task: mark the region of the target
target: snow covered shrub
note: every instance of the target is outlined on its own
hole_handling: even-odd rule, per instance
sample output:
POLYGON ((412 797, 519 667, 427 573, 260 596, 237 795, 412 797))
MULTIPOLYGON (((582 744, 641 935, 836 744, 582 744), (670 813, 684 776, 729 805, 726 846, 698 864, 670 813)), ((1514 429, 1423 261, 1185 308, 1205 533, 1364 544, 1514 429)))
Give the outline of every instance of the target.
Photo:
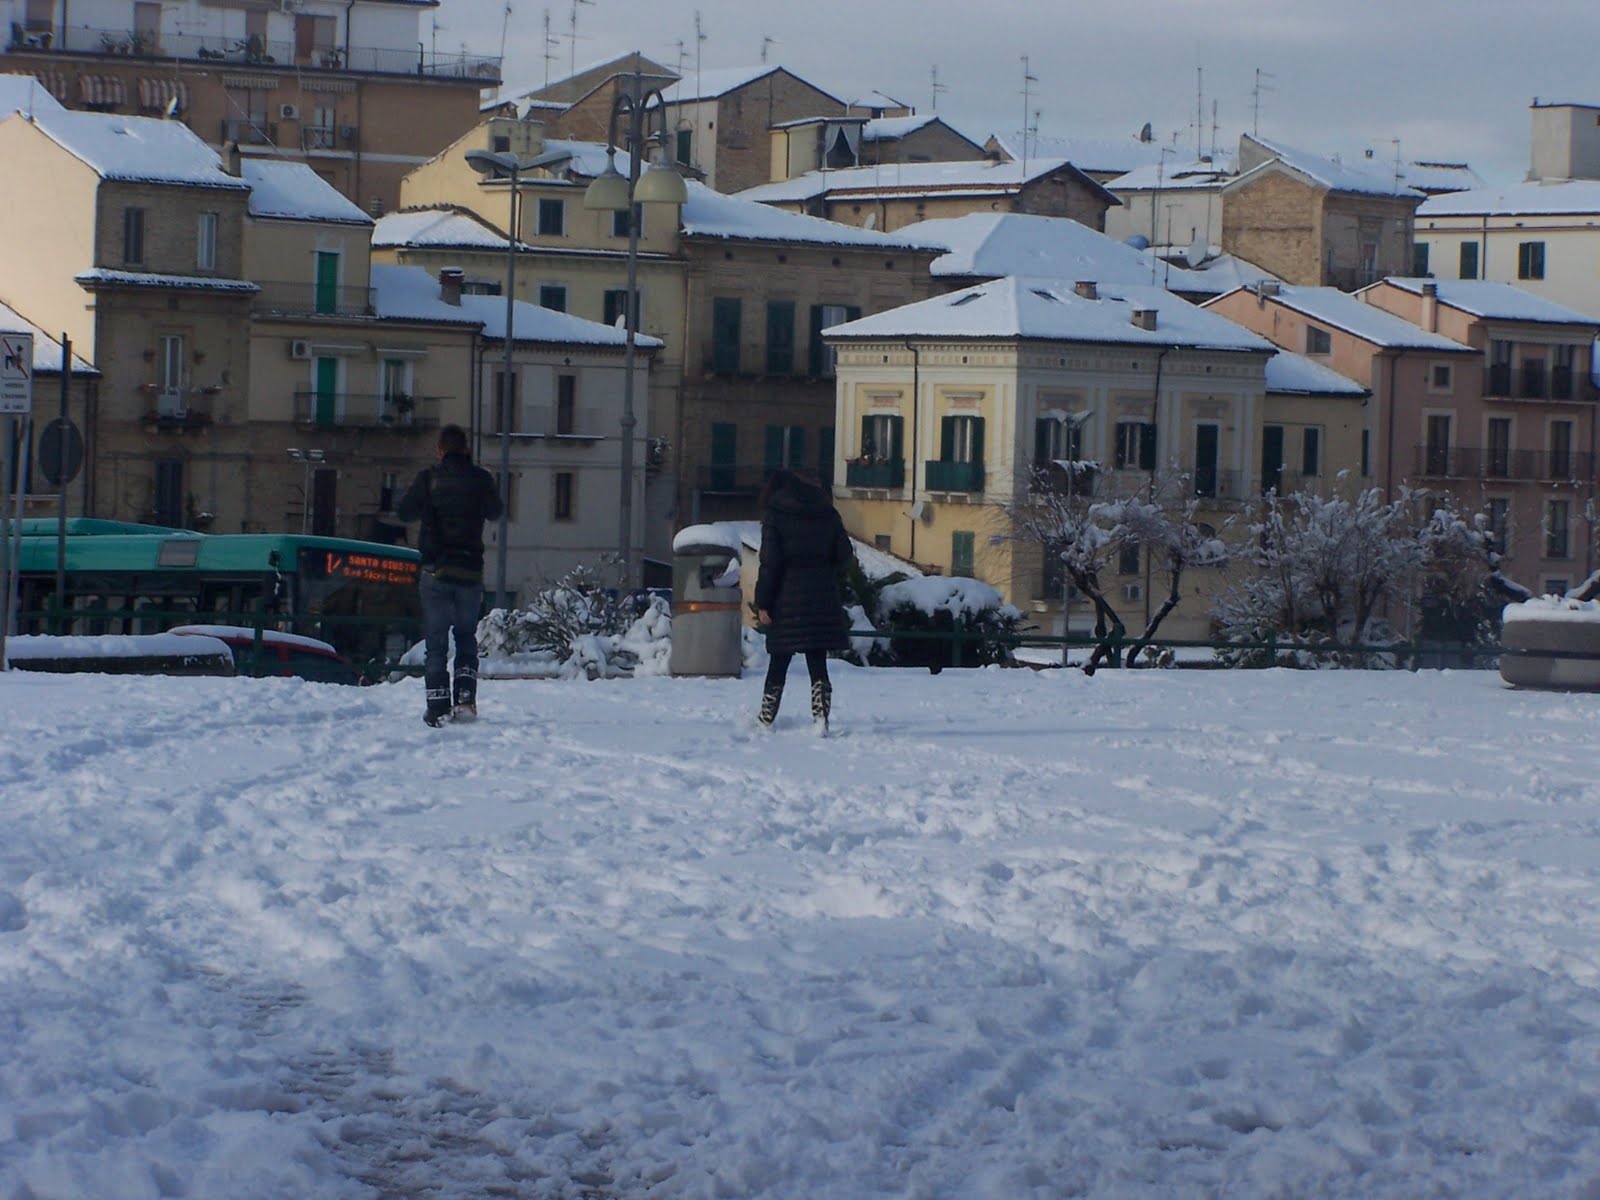
POLYGON ((874 627, 887 637, 894 662, 903 666, 925 666, 935 671, 957 662, 954 638, 904 637, 908 633, 954 633, 959 620, 961 631, 970 636, 960 642, 959 661, 963 667, 1011 663, 1013 641, 1024 617, 1016 608, 1004 602, 998 590, 973 578, 929 576, 907 579, 883 586, 878 592, 874 627))
POLYGON ((653 669, 670 646, 670 619, 665 602, 653 596, 642 605, 633 598, 601 585, 599 571, 580 565, 551 585, 535 593, 524 608, 511 611, 496 609, 481 620, 478 630, 480 656, 490 660, 526 656, 555 661, 562 676, 594 678, 630 673, 645 662, 653 669))

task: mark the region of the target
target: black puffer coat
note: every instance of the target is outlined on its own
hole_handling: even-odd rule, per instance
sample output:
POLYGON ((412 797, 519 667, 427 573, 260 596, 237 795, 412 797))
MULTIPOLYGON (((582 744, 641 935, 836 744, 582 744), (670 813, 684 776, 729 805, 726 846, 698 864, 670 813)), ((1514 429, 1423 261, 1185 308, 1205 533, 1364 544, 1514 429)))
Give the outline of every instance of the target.
POLYGON ((503 508, 491 473, 473 464, 468 454, 445 454, 436 464, 419 473, 397 507, 397 515, 405 521, 421 520, 419 543, 422 567, 443 577, 471 583, 482 579, 484 554, 483 529, 486 521, 497 520, 503 508))
POLYGON ((767 644, 770 652, 840 651, 848 648, 847 627, 839 584, 840 574, 855 557, 840 517, 824 488, 799 479, 790 479, 773 494, 763 518, 758 577, 755 592, 756 606, 772 615, 772 624, 767 627, 767 644))

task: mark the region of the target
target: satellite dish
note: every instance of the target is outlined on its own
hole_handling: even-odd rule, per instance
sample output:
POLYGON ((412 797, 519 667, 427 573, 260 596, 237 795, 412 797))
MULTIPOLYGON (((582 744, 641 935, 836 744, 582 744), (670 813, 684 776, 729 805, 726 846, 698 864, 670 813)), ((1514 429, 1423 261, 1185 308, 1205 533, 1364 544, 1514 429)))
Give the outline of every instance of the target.
POLYGON ((1205 261, 1207 252, 1207 242, 1198 229, 1184 253, 1185 263, 1191 269, 1197 268, 1205 261))
POLYGON ((1153 142, 1153 134, 1152 123, 1147 121, 1143 126, 1138 136, 1139 142, 1147 144, 1153 142))
POLYGON ((875 230, 877 223, 877 212, 870 212, 864 221, 862 227, 867 230, 875 230))

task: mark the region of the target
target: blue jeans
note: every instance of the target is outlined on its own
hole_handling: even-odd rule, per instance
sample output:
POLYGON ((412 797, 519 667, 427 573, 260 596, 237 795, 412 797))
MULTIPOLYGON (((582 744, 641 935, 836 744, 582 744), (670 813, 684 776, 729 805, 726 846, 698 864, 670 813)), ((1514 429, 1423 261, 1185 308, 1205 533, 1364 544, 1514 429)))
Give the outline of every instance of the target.
POLYGON ((466 681, 466 700, 474 700, 478 663, 476 632, 483 596, 483 584, 443 580, 423 570, 418 579, 423 615, 425 650, 425 684, 429 702, 441 701, 447 706, 451 700, 448 660, 449 640, 453 634, 455 654, 455 675, 458 682, 466 681))

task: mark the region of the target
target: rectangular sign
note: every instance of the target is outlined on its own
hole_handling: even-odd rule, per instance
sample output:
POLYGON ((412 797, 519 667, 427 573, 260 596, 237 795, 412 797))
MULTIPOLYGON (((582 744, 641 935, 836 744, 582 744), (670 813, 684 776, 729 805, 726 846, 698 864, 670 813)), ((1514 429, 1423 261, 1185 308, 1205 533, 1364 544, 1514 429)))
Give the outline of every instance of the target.
POLYGON ((31 333, 0 333, 0 414, 23 415, 30 413, 32 402, 33 338, 31 333))

